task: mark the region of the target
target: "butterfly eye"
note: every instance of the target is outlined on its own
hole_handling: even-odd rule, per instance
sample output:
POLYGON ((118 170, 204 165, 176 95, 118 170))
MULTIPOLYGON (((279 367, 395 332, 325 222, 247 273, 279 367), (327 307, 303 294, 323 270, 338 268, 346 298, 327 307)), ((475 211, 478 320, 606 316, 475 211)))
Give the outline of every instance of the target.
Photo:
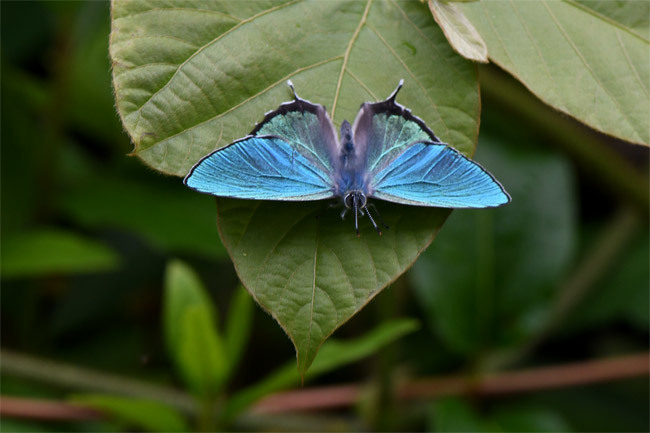
POLYGON ((348 193, 344 198, 344 204, 346 208, 351 209, 353 208, 353 201, 354 197, 353 193, 348 193))

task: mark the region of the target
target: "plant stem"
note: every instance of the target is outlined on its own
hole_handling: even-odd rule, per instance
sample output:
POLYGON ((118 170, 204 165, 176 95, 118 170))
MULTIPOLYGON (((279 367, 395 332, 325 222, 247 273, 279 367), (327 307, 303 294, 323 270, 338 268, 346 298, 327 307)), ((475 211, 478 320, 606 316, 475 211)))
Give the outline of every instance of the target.
MULTIPOLYGON (((477 378, 461 375, 425 378, 405 382, 397 388, 396 396, 400 399, 428 399, 446 396, 467 394, 478 395, 500 395, 588 384, 646 376, 650 374, 650 353, 637 354, 547 367, 535 368, 482 376, 477 378)), ((242 415, 242 421, 253 420, 260 415, 308 410, 321 410, 345 407, 357 404, 364 391, 364 385, 354 384, 345 384, 283 392, 271 395, 256 404, 251 413, 242 415)), ((0 415, 7 416, 47 419, 62 419, 61 413, 56 413, 53 418, 43 411, 36 415, 31 408, 41 405, 49 413, 58 407, 65 411, 69 410, 67 419, 88 419, 92 414, 71 409, 67 403, 38 400, 3 397, 0 406, 0 415), (10 401, 10 406, 3 403, 10 401)), ((147 394, 141 397, 150 398, 147 394)))
POLYGON ((196 411, 195 401, 189 395, 171 388, 129 378, 110 374, 59 362, 45 360, 3 349, 0 351, 1 373, 24 377, 28 379, 74 389, 138 397, 161 402, 177 408, 186 413, 192 413, 196 411))

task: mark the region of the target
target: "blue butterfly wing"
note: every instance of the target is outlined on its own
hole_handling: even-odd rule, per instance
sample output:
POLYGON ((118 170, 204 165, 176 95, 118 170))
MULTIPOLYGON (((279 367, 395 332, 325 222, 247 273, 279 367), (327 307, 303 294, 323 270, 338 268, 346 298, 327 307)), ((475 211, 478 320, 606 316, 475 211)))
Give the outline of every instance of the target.
POLYGON ((329 173, 325 172, 297 150, 293 145, 282 138, 271 136, 248 136, 208 155, 196 164, 184 180, 185 185, 198 191, 219 196, 246 199, 296 201, 318 200, 333 197, 329 173))
POLYGON ((371 184, 371 197, 398 203, 422 206, 457 208, 481 208, 498 206, 509 202, 511 198, 495 178, 477 163, 467 158, 454 149, 443 143, 418 142, 409 146, 385 167, 373 176, 371 184))
MULTIPOLYGON (((268 135, 281 137, 312 163, 314 167, 325 173, 332 173, 339 150, 337 134, 324 106, 318 104, 314 104, 307 100, 298 97, 294 90, 295 100, 281 104, 279 108, 266 114, 264 120, 254 128, 250 135, 268 135)), ((289 81, 289 84, 293 91, 293 86, 289 81)))
POLYGON ((299 98, 294 90, 295 100, 281 104, 279 108, 266 114, 262 122, 256 126, 248 136, 210 154, 197 163, 186 177, 185 184, 199 191, 219 196, 247 199, 301 201, 326 199, 334 196, 331 177, 333 164, 338 147, 336 132, 324 106, 299 98))
POLYGON ((355 150, 358 156, 359 164, 358 169, 371 175, 379 172, 383 169, 409 146, 418 141, 441 142, 422 120, 412 114, 410 110, 395 102, 396 96, 403 84, 401 80, 399 85, 395 90, 386 100, 374 103, 366 103, 362 104, 353 125, 353 131, 355 150))

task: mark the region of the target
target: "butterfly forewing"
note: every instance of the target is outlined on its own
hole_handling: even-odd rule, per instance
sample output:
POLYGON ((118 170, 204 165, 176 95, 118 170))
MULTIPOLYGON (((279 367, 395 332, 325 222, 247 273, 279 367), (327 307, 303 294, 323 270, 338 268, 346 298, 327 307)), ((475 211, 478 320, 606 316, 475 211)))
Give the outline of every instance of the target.
POLYGON ((458 208, 474 208, 495 207, 509 202, 510 198, 500 184, 484 169, 478 164, 464 156, 454 149, 444 144, 428 142, 418 142, 409 146, 387 166, 372 178, 372 197, 398 203, 423 206, 458 208))
POLYGON ((277 137, 267 136, 251 136, 238 141, 207 156, 196 164, 185 179, 185 184, 198 191, 219 196, 248 199, 297 201, 318 200, 328 198, 333 195, 328 173, 321 170, 286 141, 277 137))

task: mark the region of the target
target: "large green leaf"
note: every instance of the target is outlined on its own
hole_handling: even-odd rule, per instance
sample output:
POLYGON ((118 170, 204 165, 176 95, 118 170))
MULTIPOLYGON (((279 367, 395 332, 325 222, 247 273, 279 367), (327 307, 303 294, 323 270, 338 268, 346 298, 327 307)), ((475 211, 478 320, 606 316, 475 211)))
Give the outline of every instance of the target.
POLYGON ((498 142, 490 141, 479 152, 480 159, 503 183, 512 196, 512 203, 506 207, 490 210, 460 210, 455 212, 445 226, 435 246, 418 260, 411 274, 420 303, 427 313, 433 328, 454 351, 466 355, 476 355, 488 349, 506 348, 522 343, 541 330, 549 311, 554 287, 571 262, 575 245, 575 216, 572 178, 567 161, 558 156, 498 146, 498 142))
POLYGON ((650 48, 648 25, 650 3, 643 1, 560 1, 550 0, 523 2, 511 1, 484 1, 458 5, 474 25, 487 44, 489 57, 525 84, 534 94, 547 103, 598 130, 634 143, 650 144, 650 103, 648 87, 650 80, 650 48))
MULTIPOLYGON (((248 133, 266 112, 292 97, 285 83, 290 77, 301 96, 330 107, 335 124, 354 117, 361 102, 384 99, 403 77, 407 83, 398 98, 431 126, 440 137, 466 154, 473 154, 478 127, 479 102, 475 67, 452 51, 424 5, 417 2, 368 2, 170 2, 164 4, 139 1, 114 3, 111 45, 117 108, 135 144, 134 153, 157 170, 182 176, 204 154, 248 133)), ((378 208, 391 228, 380 239, 364 219, 361 239, 356 239, 350 222, 343 223, 324 203, 296 204, 219 200, 219 228, 242 281, 258 302, 278 320, 296 346, 300 373, 304 374, 324 339, 408 268, 431 241, 449 212, 380 203, 378 208)))

